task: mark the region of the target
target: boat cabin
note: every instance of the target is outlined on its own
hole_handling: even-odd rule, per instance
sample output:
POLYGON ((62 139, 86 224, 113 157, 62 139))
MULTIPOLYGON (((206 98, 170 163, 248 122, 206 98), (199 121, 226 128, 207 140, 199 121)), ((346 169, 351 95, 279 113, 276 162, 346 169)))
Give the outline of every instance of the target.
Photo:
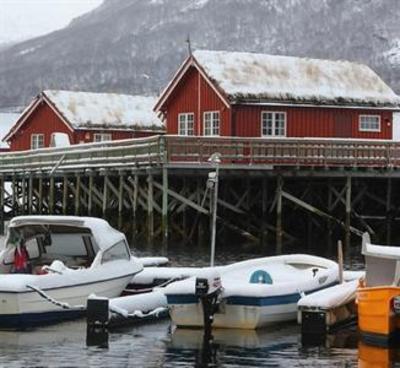
POLYGON ((130 260, 130 252, 124 235, 111 227, 106 221, 95 218, 88 218, 53 216, 24 216, 14 218, 9 225, 6 240, 2 250, 0 248, 0 273, 24 273, 43 274, 49 272, 60 273, 66 269, 88 268, 100 262, 101 264, 120 259, 130 260), (25 264, 17 264, 20 257, 24 258, 25 264))

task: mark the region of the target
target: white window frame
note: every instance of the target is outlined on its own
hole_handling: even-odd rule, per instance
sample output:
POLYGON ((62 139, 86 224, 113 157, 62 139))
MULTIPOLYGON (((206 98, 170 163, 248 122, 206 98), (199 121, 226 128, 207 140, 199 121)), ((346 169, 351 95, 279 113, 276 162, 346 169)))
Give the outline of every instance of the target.
POLYGON ((212 136, 220 136, 221 122, 221 116, 220 111, 204 111, 203 114, 203 136, 214 137, 212 136), (206 136, 206 116, 207 114, 211 114, 212 119, 210 121, 210 130, 211 134, 207 134, 206 136), (218 114, 218 134, 214 134, 215 127, 214 126, 216 119, 214 119, 214 114, 218 114))
POLYGON ((34 150, 42 148, 44 148, 44 134, 38 134, 34 133, 36 134, 31 134, 31 149, 34 150), (42 143, 42 145, 39 145, 40 139, 42 143))
POLYGON ((93 142, 99 142, 112 141, 112 134, 110 133, 94 133, 93 136, 93 142))
POLYGON ((194 113, 190 112, 186 113, 182 113, 178 114, 178 135, 187 136, 193 136, 194 134, 194 126, 195 128, 194 119, 194 113), (192 119, 191 124, 192 122, 192 126, 189 130, 189 117, 193 118, 192 119), (182 129, 181 128, 181 123, 183 124, 182 129), (185 120, 181 121, 181 119, 182 118, 185 120))
POLYGON ((363 115, 359 115, 359 131, 362 132, 381 132, 381 116, 379 115, 361 114, 363 115), (362 119, 365 118, 377 118, 378 126, 378 128, 376 128, 362 127, 362 119))
POLYGON ((261 111, 261 137, 265 138, 286 137, 287 135, 287 113, 284 111, 275 111, 263 110, 265 111, 261 111), (272 124, 272 135, 264 134, 264 114, 271 114, 273 115, 272 124), (283 135, 276 135, 275 130, 276 132, 276 115, 274 114, 283 114, 284 118, 284 122, 283 135))

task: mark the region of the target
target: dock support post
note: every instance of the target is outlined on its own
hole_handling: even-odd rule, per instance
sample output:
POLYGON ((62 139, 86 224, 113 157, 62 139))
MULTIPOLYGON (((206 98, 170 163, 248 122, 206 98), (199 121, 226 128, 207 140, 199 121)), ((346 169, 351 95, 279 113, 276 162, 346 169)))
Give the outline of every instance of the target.
POLYGON ((147 178, 148 184, 147 207, 147 211, 148 211, 147 215, 148 219, 148 239, 149 243, 153 240, 154 234, 154 224, 153 203, 153 178, 151 173, 149 170, 148 175, 148 180, 147 178))
POLYGON ((38 213, 41 214, 43 213, 43 178, 41 174, 40 175, 38 181, 38 213))
POLYGON ((33 213, 33 177, 31 173, 29 174, 28 185, 28 213, 31 214, 33 213))
POLYGON ((67 213, 67 209, 68 191, 68 180, 67 176, 64 176, 63 179, 63 205, 62 203, 63 209, 63 215, 66 215, 67 213))
POLYGON ((262 243, 262 247, 266 245, 267 234, 266 233, 266 229, 268 210, 267 202, 268 200, 267 179, 263 177, 262 182, 262 217, 261 236, 260 238, 262 243))
POLYGON ((13 216, 16 216, 17 214, 18 209, 17 208, 17 202, 16 197, 17 199, 17 194, 18 188, 16 183, 16 179, 15 175, 13 175, 12 180, 11 187, 12 185, 12 206, 13 216))
POLYGON ((89 181, 88 200, 88 215, 91 216, 92 216, 93 206, 93 191, 94 179, 93 174, 91 171, 89 174, 89 181))
POLYGON ((162 182, 163 186, 162 197, 162 227, 163 243, 166 244, 168 240, 168 173, 167 169, 164 165, 162 171, 162 182))
POLYGON ((108 194, 108 176, 106 175, 104 175, 103 192, 102 210, 103 216, 105 219, 106 215, 107 208, 108 194))
POLYGON ((351 224, 351 195, 352 183, 351 176, 347 176, 346 183, 346 210, 345 231, 345 237, 346 249, 350 248, 351 234, 350 230, 351 224))
POLYGON ((26 203, 27 205, 26 196, 26 182, 25 173, 21 178, 21 197, 22 204, 21 209, 21 213, 24 214, 26 213, 26 203))
POLYGON ((282 237, 283 233, 282 226, 282 196, 283 178, 280 176, 278 176, 277 181, 277 194, 276 215, 276 251, 277 255, 282 253, 282 237))
POLYGON ((391 238, 392 218, 391 208, 392 192, 392 179, 388 177, 387 186, 386 207, 386 244, 390 245, 391 243, 391 238))
POLYGON ((134 176, 134 180, 133 185, 134 183, 133 194, 133 232, 135 238, 137 234, 137 212, 138 198, 138 194, 139 178, 137 173, 135 172, 134 176))
POLYGON ((119 179, 118 198, 118 227, 121 228, 122 226, 122 215, 124 199, 123 197, 124 189, 124 173, 121 171, 119 174, 119 179))
POLYGON ((49 183, 49 214, 54 214, 54 192, 55 188, 54 177, 52 176, 50 176, 49 183))
POLYGON ((78 216, 80 215, 80 202, 81 198, 80 194, 81 184, 81 178, 79 173, 76 173, 76 178, 75 197, 75 215, 78 216))
POLYGON ((5 184, 5 180, 4 176, 1 176, 0 179, 0 235, 4 235, 5 231, 4 220, 5 222, 4 209, 4 196, 5 184))

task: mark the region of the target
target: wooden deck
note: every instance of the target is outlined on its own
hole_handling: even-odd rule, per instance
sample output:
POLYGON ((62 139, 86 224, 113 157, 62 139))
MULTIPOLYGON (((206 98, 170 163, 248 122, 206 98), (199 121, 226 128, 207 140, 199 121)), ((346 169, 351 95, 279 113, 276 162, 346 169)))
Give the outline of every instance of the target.
POLYGON ((389 170, 400 168, 400 143, 388 141, 368 141, 313 139, 272 139, 220 137, 215 138, 171 136, 156 136, 148 138, 134 139, 72 146, 64 148, 49 148, 33 151, 26 151, 0 154, 0 174, 11 175, 22 173, 36 173, 75 172, 79 171, 108 169, 113 170, 146 167, 161 167, 167 165, 177 168, 192 168, 209 167, 208 159, 213 152, 221 152, 223 167, 233 169, 271 169, 275 167, 298 168, 327 168, 333 169, 340 168, 389 170))
POLYGON ((278 254, 285 240, 292 239, 306 230, 307 234, 332 234, 337 227, 345 229, 345 243, 350 245, 350 233, 358 235, 365 230, 386 235, 390 241, 392 222, 400 220, 400 196, 397 190, 400 178, 400 144, 392 141, 331 140, 325 139, 262 139, 258 138, 155 136, 154 137, 51 148, 29 151, 0 154, 0 210, 0 233, 7 218, 22 214, 59 214, 94 215, 118 220, 119 225, 124 217, 131 219, 134 234, 146 234, 149 240, 157 237, 168 238, 168 234, 179 234, 187 243, 197 235, 199 239, 206 233, 209 211, 209 190, 206 185, 207 175, 212 168, 208 160, 212 153, 221 152, 221 188, 218 204, 221 211, 217 217, 223 228, 252 240, 263 241, 275 234, 278 254), (299 209, 309 214, 297 216, 299 209), (293 234, 287 233, 284 228, 293 230, 293 234), (285 211, 291 205, 291 211, 285 211))

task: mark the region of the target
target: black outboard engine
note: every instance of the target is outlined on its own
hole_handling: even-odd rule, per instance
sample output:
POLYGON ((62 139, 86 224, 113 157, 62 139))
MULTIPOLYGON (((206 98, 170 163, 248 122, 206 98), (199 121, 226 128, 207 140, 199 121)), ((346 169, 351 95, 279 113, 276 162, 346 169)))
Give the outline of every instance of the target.
POLYGON ((213 270, 207 270, 207 273, 199 277, 196 278, 195 290, 195 294, 199 297, 203 307, 204 327, 206 333, 210 333, 212 326, 214 314, 218 311, 219 297, 222 291, 222 287, 221 280, 219 273, 213 270))

